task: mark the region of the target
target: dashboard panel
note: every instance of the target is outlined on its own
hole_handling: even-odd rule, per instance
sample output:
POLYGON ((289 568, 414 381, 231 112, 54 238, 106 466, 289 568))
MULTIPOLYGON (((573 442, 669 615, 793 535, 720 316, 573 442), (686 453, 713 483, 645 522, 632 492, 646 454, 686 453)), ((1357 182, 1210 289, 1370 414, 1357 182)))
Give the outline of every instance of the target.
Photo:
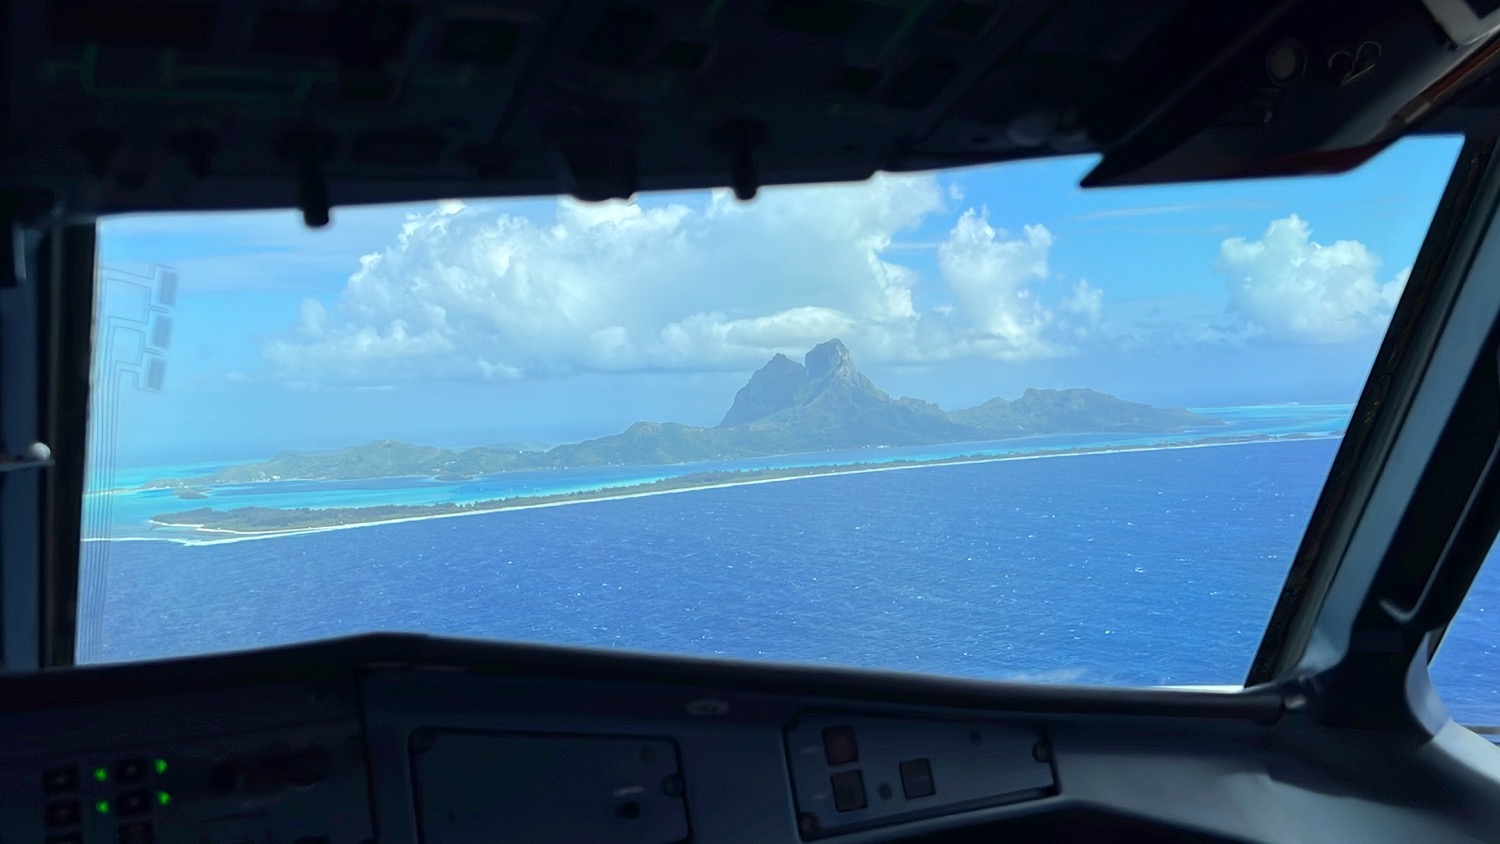
POLYGON ((0 780, 0 827, 5 841, 43 841, 53 844, 100 842, 143 844, 153 841, 281 841, 309 843, 373 840, 368 804, 367 764, 355 684, 257 686, 9 714, 1 721, 6 738, 0 780))
POLYGON ((1050 750, 1040 729, 974 721, 860 717, 821 712, 799 714, 784 735, 800 834, 806 839, 823 838, 858 829, 876 828, 909 819, 946 815, 970 809, 1040 798, 1056 793, 1056 781, 1050 763, 1050 750))
POLYGON ((1500 804, 1489 781, 1463 772, 1496 765, 1500 750, 1452 723, 1422 740, 1372 731, 1326 730, 1286 711, 1272 688, 1232 693, 1057 688, 381 635, 220 657, 66 670, 0 680, 0 840, 51 842, 291 842, 295 844, 508 841, 674 842, 1064 840, 1132 841, 1496 841, 1500 804))
POLYGON ((615 735, 567 735, 540 733, 421 729, 411 732, 410 744, 416 821, 423 841, 433 844, 458 844, 495 838, 502 830, 505 841, 521 842, 630 840, 650 844, 667 844, 688 840, 689 832, 676 744, 671 739, 615 735))

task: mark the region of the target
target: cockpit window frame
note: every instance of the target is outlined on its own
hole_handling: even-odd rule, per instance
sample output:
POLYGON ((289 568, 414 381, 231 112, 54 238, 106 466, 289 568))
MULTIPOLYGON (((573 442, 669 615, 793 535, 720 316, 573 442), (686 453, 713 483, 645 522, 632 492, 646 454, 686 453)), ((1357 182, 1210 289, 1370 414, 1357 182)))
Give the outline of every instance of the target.
MULTIPOLYGON (((1272 682, 1308 683, 1311 676, 1344 665, 1352 652, 1382 641, 1391 653, 1421 650, 1364 609, 1382 604, 1381 590, 1391 588, 1390 572, 1399 561, 1388 546, 1380 555, 1368 555, 1355 545, 1356 537, 1410 516, 1414 498, 1377 500, 1376 492, 1400 473, 1407 483, 1416 484, 1415 476, 1446 472, 1444 461, 1485 461, 1486 456, 1430 450, 1420 466, 1405 465, 1397 448, 1418 438, 1435 438, 1452 421, 1448 415, 1428 419, 1431 403, 1417 404, 1422 387, 1438 380, 1455 380, 1435 358, 1443 339, 1461 331, 1478 343, 1473 327, 1480 322, 1493 328, 1495 314, 1467 313, 1467 322, 1453 319, 1482 247, 1500 238, 1492 229, 1500 199, 1500 145, 1492 138, 1469 138, 1461 151, 1388 332, 1384 340, 1246 680, 1248 686, 1272 682)), ((1434 531, 1421 547, 1403 548, 1401 580, 1425 595, 1443 560, 1459 549, 1445 548, 1462 525, 1462 506, 1473 492, 1474 482, 1455 490, 1458 499, 1444 530, 1434 531)), ((1470 577, 1446 586, 1467 591, 1470 577)), ((1399 628, 1400 613, 1386 607, 1399 628)), ((1429 642, 1421 660, 1431 658, 1429 642)), ((1482 558, 1488 542, 1476 552, 1482 558)))

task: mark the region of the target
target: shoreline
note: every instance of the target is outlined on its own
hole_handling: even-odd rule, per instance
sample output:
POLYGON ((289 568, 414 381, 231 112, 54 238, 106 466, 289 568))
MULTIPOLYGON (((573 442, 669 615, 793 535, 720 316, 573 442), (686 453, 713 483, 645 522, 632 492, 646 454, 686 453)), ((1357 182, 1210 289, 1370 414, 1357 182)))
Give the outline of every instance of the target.
POLYGON ((583 493, 560 500, 536 501, 540 496, 498 499, 493 506, 476 507, 455 512, 432 513, 318 526, 260 530, 243 530, 151 521, 154 526, 183 533, 177 536, 86 537, 83 542, 163 541, 196 546, 314 534, 333 531, 527 510, 603 502, 851 474, 860 474, 1013 461, 1261 444, 1341 439, 1341 434, 1303 434, 1132 446, 1117 446, 1021 454, 969 456, 891 464, 852 464, 809 467, 804 471, 771 477, 757 477, 678 486, 665 489, 636 489, 649 484, 636 484, 596 490, 597 494, 583 493))

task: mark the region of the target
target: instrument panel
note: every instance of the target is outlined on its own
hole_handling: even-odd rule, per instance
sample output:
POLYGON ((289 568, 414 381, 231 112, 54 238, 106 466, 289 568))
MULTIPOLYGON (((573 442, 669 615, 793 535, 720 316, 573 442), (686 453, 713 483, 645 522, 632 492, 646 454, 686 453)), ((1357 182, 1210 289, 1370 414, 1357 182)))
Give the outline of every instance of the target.
POLYGON ((852 830, 873 828, 907 819, 938 816, 970 809, 1036 799, 1056 793, 1056 780, 1050 766, 1050 749, 1041 730, 976 721, 928 721, 900 718, 850 717, 837 713, 800 713, 785 734, 799 829, 804 839, 824 838, 852 830))
MULTIPOLYGON (((1318 840, 1481 840, 1494 808, 1444 816, 1361 791, 1360 776, 1445 777, 1442 741, 1400 756, 1367 736, 1328 757, 1353 736, 1317 738, 1326 760, 1283 745, 1292 728, 1273 695, 1063 689, 431 640, 420 637, 380 636, 239 655, 64 671, 0 680, 0 840, 56 844, 182 842, 345 844, 368 842, 622 842, 972 840, 1293 841, 1315 829, 1350 831, 1318 840)), ((1446 799, 1482 799, 1472 784, 1451 786, 1446 799)))
POLYGON ((0 835, 8 842, 149 844, 154 841, 231 842, 283 841, 310 844, 375 840, 368 808, 368 771, 361 724, 353 685, 313 687, 281 686, 243 688, 197 696, 146 700, 9 715, 4 721, 6 745, 0 776, 0 835))
POLYGON ((419 730, 412 733, 413 801, 421 839, 432 844, 457 844, 485 840, 504 830, 506 840, 517 842, 580 841, 635 841, 644 844, 670 844, 690 838, 677 745, 670 738, 605 735, 571 735, 440 730, 419 730))

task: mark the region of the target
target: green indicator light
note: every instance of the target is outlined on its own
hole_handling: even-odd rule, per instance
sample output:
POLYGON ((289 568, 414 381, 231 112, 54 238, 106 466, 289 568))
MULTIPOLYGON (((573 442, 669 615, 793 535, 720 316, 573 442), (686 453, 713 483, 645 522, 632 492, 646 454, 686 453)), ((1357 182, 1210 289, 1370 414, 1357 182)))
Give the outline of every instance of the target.
POLYGON ((98 767, 93 770, 93 776, 96 781, 101 782, 105 782, 107 779, 107 769, 103 767, 98 767))
POLYGON ((100 800, 95 803, 95 808, 98 813, 102 815, 106 815, 109 814, 110 808, 110 803, 106 800, 100 800))
POLYGON ((154 769, 157 774, 164 774, 167 769, 167 763, 165 759, 158 758, 154 760, 154 769))
POLYGON ((158 791, 156 794, 157 803, 161 806, 166 806, 171 802, 171 798, 170 794, 164 791, 158 791))

